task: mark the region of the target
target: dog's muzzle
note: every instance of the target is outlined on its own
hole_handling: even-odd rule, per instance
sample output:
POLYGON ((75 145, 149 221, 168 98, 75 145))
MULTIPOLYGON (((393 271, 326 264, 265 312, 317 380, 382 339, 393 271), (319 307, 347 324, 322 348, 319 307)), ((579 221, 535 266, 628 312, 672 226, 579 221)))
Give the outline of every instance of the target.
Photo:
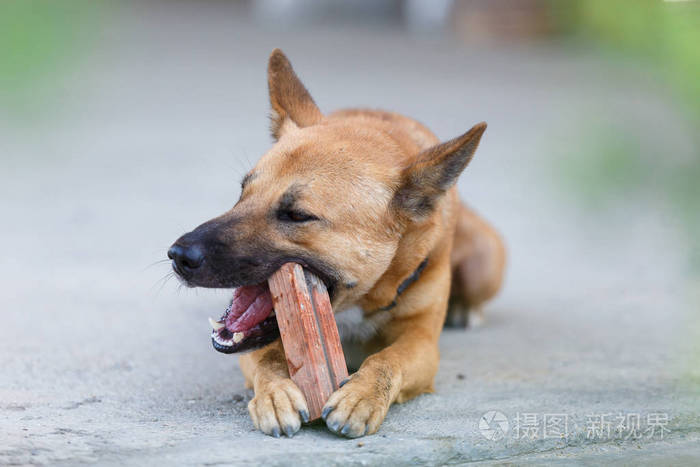
POLYGON ((199 268, 204 263, 204 254, 201 247, 197 245, 185 246, 179 245, 176 243, 168 250, 167 257, 173 261, 173 267, 179 275, 186 279, 192 276, 195 270, 199 268))

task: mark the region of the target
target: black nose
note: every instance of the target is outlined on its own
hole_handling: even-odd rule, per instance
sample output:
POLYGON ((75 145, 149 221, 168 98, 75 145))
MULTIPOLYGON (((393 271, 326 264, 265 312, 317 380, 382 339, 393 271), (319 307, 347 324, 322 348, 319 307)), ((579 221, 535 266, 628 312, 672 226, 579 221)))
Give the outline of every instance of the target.
POLYGON ((182 246, 175 243, 168 251, 168 257, 174 261, 176 268, 180 272, 188 272, 201 266, 204 259, 204 255, 201 249, 197 245, 187 246, 182 246))

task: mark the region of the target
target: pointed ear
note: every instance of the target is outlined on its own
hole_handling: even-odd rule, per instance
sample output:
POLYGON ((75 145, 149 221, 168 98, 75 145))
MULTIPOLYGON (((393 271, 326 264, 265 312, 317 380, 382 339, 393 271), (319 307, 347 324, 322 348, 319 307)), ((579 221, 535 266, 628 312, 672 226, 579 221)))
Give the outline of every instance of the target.
POLYGON ((463 135, 425 150, 416 157, 415 162, 404 171, 402 183, 395 195, 394 202, 397 208, 414 220, 421 220, 431 214, 437 201, 447 190, 455 184, 459 176, 472 158, 487 125, 482 122, 476 125, 463 135))
POLYGON ((321 121, 323 116, 308 92, 295 73, 288 59, 280 49, 274 49, 270 56, 268 66, 268 83, 271 108, 271 134, 274 139, 278 140, 288 125, 295 125, 299 127, 311 126, 321 121))

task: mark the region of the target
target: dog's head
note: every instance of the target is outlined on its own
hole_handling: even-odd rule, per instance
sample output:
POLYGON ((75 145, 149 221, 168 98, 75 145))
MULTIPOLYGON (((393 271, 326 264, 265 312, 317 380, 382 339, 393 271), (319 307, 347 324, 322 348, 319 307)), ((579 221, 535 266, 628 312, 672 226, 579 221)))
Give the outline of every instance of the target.
POLYGON ((371 125, 363 125, 361 119, 346 120, 324 117, 280 50, 275 50, 269 60, 268 81, 272 111, 271 129, 275 144, 243 179, 240 199, 228 212, 205 223, 179 238, 167 253, 177 274, 189 286, 235 288, 233 303, 222 320, 214 324, 215 347, 222 351, 233 352, 267 343, 276 337, 273 314, 266 284, 268 277, 286 262, 297 262, 316 274, 325 282, 336 310, 355 302, 368 292, 391 265, 403 232, 410 224, 429 222, 436 203, 453 184, 471 158, 486 125, 480 123, 462 137, 409 155, 405 146, 388 132, 371 125))

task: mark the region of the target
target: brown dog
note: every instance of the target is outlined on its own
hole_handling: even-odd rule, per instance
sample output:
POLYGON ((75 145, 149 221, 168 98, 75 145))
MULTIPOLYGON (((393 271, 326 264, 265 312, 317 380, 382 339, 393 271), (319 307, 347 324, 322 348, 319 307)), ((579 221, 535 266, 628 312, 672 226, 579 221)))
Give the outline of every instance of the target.
POLYGON ((324 117, 280 50, 270 55, 268 74, 274 145, 243 180, 241 198, 231 210, 178 239, 168 253, 179 276, 189 286, 235 288, 233 302, 220 321, 213 323, 212 339, 216 349, 227 353, 256 349, 239 358, 247 383, 256 392, 248 407, 255 426, 269 435, 294 434, 308 417, 305 398, 289 377, 266 280, 283 263, 294 260, 316 273, 327 285, 342 330, 348 327, 341 316, 359 308, 362 320, 350 326, 351 337, 368 356, 346 383, 330 397, 322 413, 328 428, 341 435, 355 437, 376 432, 393 402, 402 402, 432 390, 439 359, 438 341, 451 295, 457 306, 477 308, 500 289, 505 260, 505 250, 499 237, 489 225, 460 203, 454 184, 471 159, 487 124, 479 123, 463 135, 441 144, 429 130, 412 119, 388 112, 368 110, 343 110, 324 117))

